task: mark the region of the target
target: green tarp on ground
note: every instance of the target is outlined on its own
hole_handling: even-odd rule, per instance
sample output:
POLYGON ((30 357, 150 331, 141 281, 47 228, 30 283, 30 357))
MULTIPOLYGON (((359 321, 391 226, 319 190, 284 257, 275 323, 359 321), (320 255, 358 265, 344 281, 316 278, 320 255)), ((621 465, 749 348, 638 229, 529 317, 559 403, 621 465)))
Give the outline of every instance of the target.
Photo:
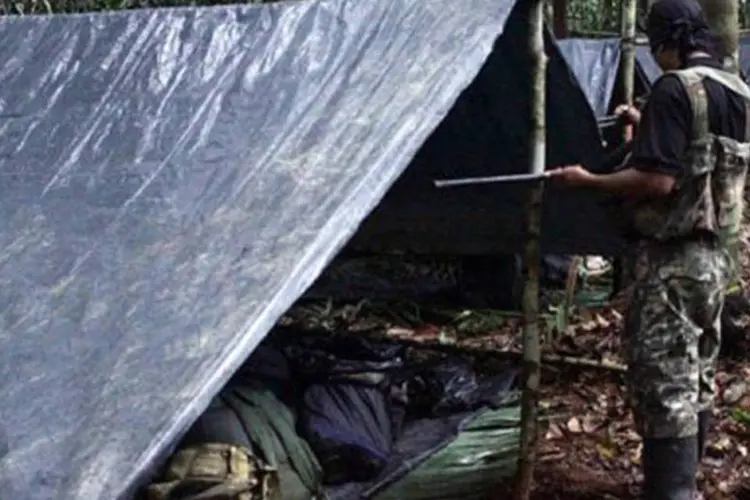
POLYGON ((515 472, 519 449, 520 430, 519 426, 520 409, 517 405, 493 410, 487 410, 481 413, 461 431, 457 438, 418 466, 408 474, 374 497, 378 500, 483 500, 505 478, 512 476, 515 472))

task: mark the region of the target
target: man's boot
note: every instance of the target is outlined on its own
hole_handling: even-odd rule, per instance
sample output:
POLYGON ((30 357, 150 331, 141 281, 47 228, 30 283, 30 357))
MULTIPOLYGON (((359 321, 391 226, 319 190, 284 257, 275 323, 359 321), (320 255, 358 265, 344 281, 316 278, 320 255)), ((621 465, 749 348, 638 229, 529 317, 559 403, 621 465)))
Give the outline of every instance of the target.
POLYGON ((693 500, 697 492, 696 483, 696 475, 698 463, 698 436, 686 438, 645 439, 643 447, 644 493, 644 500, 693 500))
POLYGON ((698 434, 697 438, 698 442, 698 461, 701 462, 703 457, 704 457, 708 433, 711 421, 712 412, 709 410, 698 413, 699 422, 698 427, 698 434))

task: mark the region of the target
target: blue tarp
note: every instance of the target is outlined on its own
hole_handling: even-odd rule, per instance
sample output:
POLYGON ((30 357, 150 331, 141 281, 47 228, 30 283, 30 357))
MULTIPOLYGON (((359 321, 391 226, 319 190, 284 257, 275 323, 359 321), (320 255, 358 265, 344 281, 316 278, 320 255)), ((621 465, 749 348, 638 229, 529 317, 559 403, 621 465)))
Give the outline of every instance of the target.
POLYGON ((101 14, 7 18, 0 24, 0 265, 0 385, 4 401, 0 413, 0 490, 4 499, 43 500, 123 499, 166 453, 278 319, 317 276, 406 167, 413 155, 478 73, 503 28, 513 2, 492 0, 369 1, 322 0, 257 6, 160 9, 101 14))
POLYGON ((660 76, 662 72, 654 59, 648 46, 636 46, 636 58, 637 64, 648 82, 652 83, 660 76))
POLYGON ((571 38, 558 41, 560 50, 571 68, 583 90, 593 110, 598 117, 605 116, 609 109, 613 91, 617 79, 621 53, 619 39, 583 39, 571 38))
POLYGON ((739 51, 740 67, 744 75, 746 80, 750 74, 750 37, 741 37, 740 40, 739 51))

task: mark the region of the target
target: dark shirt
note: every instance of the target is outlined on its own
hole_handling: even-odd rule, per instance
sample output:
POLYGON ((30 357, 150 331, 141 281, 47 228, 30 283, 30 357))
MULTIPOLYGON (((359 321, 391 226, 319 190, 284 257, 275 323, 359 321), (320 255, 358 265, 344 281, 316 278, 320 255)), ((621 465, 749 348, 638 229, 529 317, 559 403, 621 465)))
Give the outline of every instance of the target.
MULTIPOLYGON (((692 112, 689 97, 684 87, 675 75, 664 75, 655 83, 648 101, 642 112, 642 116, 633 145, 631 165, 639 170, 667 174, 678 175, 682 169, 681 162, 691 137, 692 127, 692 112)), ((746 111, 744 99, 717 82, 705 78, 704 82, 708 99, 709 128, 712 133, 745 142, 746 111)), ((720 64, 715 60, 707 57, 689 59, 688 67, 700 65, 721 68, 720 64)))

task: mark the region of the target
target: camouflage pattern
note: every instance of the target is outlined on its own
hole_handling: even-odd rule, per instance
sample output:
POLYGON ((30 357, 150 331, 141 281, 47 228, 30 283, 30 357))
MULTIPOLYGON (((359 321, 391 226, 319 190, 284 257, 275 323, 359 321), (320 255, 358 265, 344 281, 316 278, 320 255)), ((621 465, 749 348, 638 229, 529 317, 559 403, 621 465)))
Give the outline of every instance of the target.
POLYGON ((714 378, 721 337, 721 315, 726 291, 736 274, 738 243, 744 205, 745 178, 750 160, 750 118, 745 143, 711 134, 709 128, 707 97, 703 81, 710 78, 741 94, 750 103, 750 88, 736 76, 713 68, 699 67, 672 72, 680 79, 688 94, 693 114, 691 143, 686 151, 682 174, 677 178, 675 190, 665 198, 640 201, 633 208, 633 226, 643 242, 636 255, 633 287, 626 319, 629 394, 638 432, 645 438, 683 438, 698 434, 698 413, 711 408, 716 390, 714 378))
POLYGON ((200 445, 179 449, 171 458, 162 477, 147 488, 146 495, 147 500, 282 500, 279 487, 277 472, 244 448, 232 445, 219 443, 206 443, 200 445))
POLYGON ((638 432, 645 438, 676 438, 695 436, 698 429, 698 412, 711 408, 716 391, 714 376, 720 344, 720 319, 726 286, 733 270, 733 263, 727 252, 710 244, 695 242, 672 246, 656 243, 642 244, 635 265, 635 279, 626 319, 629 397, 638 432))
POLYGON ((697 232, 715 235, 724 246, 730 249, 731 255, 736 255, 743 212, 745 179, 750 161, 750 144, 711 134, 709 130, 707 97, 703 81, 706 76, 750 97, 750 89, 740 80, 732 75, 710 68, 700 67, 671 72, 681 80, 689 95, 693 114, 692 140, 686 153, 683 171, 672 194, 661 199, 649 199, 638 204, 634 209, 633 225, 640 235, 656 241, 666 241, 689 237, 697 232))

